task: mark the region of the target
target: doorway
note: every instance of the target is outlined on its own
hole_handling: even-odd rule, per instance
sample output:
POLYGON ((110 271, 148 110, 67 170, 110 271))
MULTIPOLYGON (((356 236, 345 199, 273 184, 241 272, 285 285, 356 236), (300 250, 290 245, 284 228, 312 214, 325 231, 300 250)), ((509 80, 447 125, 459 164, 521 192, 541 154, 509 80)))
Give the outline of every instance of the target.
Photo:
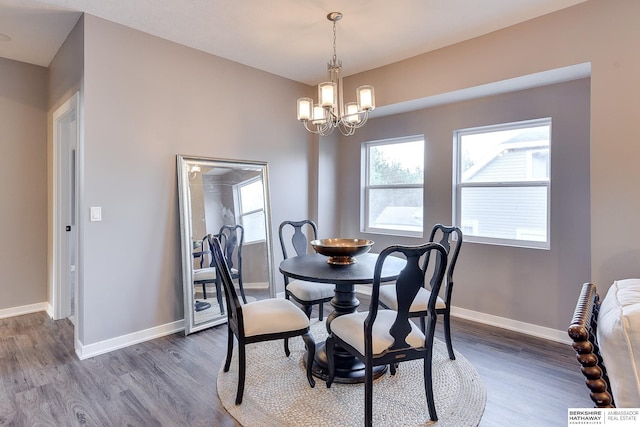
POLYGON ((79 95, 77 91, 53 113, 53 180, 53 269, 51 291, 53 314, 54 321, 67 318, 74 324, 77 337, 77 326, 78 286, 77 280, 78 274, 78 229, 77 225, 78 201, 78 144, 80 136, 79 95))

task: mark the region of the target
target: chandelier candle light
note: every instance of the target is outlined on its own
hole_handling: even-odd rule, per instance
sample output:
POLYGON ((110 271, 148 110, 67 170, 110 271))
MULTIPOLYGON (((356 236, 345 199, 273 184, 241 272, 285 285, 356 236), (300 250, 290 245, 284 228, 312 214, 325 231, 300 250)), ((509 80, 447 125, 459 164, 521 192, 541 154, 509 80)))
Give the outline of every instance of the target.
POLYGON ((344 16, 339 12, 332 12, 327 15, 327 19, 333 22, 333 56, 328 65, 328 73, 329 81, 318 84, 318 94, 319 102, 314 105, 312 98, 299 98, 297 102, 297 117, 309 132, 323 136, 331 134, 336 127, 344 136, 354 135, 355 131, 366 123, 369 112, 375 108, 374 88, 370 85, 364 85, 356 88, 357 102, 343 103, 342 61, 337 59, 336 52, 336 23, 344 16))

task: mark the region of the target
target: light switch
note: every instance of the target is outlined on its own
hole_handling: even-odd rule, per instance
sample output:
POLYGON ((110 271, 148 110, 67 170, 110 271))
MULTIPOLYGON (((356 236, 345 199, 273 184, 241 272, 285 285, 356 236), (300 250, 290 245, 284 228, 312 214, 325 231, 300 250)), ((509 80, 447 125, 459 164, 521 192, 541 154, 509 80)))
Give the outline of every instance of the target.
POLYGON ((101 218, 101 207, 90 207, 90 221, 92 222, 99 221, 103 220, 101 218))

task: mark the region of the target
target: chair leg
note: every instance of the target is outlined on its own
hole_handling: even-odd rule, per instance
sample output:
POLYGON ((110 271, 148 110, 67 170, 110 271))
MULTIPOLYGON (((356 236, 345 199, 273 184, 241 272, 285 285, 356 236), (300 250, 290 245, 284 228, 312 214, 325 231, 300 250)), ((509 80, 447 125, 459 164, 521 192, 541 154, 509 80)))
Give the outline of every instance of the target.
POLYGON ((450 317, 450 313, 448 310, 444 312, 444 332, 448 353, 450 360, 455 360, 455 356, 452 345, 451 334, 450 317))
POLYGON ((429 318, 428 329, 425 342, 426 346, 426 352, 424 360, 424 377, 425 391, 430 418, 433 422, 438 420, 435 405, 432 383, 432 354, 436 319, 435 315, 429 318))
POLYGON ((426 395, 429 414, 432 421, 437 421, 437 415, 435 407, 432 384, 432 353, 431 349, 427 349, 427 353, 428 357, 425 357, 424 362, 424 373, 425 391, 426 395))
POLYGON ((239 406, 242 402, 245 382, 246 370, 246 361, 245 348, 244 344, 239 344, 239 371, 238 386, 235 404, 239 406))
POLYGON ((290 351, 288 343, 288 338, 284 338, 284 346, 285 354, 288 358, 290 354, 290 351))
POLYGON ((225 364, 223 371, 228 372, 230 368, 231 361, 233 352, 234 338, 234 336, 230 326, 228 326, 228 339, 227 354, 225 364))
POLYGON ((420 317, 420 326, 421 330, 423 333, 424 334, 426 330, 426 323, 424 315, 423 317, 420 317))
POLYGON ((372 427, 373 405, 372 399, 373 389, 373 368, 372 363, 366 363, 365 370, 365 427, 372 427))
POLYGON ((323 310, 324 304, 325 303, 321 302, 319 304, 319 321, 322 321, 323 319, 323 310))
POLYGON ((334 355, 335 345, 334 341, 330 335, 325 342, 325 346, 327 358, 328 370, 328 377, 326 383, 327 388, 330 388, 334 380, 335 376, 335 366, 334 355))
POLYGON ((302 308, 303 310, 308 319, 310 319, 312 311, 312 305, 310 304, 306 304, 302 306, 302 308))
POLYGON ((242 276, 240 275, 239 274, 238 279, 239 288, 243 302, 246 304, 247 302, 245 294, 243 285, 242 276))
POLYGON ((207 299, 206 288, 206 284, 204 283, 202 283, 203 295, 203 299, 207 299))
POLYGON ((215 283, 216 289, 217 299, 220 310, 221 315, 224 315, 225 313, 223 301, 222 289, 222 285, 220 281, 216 279, 215 283))
POLYGON ((309 383, 312 388, 315 387, 315 380, 312 375, 312 367, 315 355, 315 343, 309 332, 302 335, 307 350, 306 371, 307 378, 309 383))

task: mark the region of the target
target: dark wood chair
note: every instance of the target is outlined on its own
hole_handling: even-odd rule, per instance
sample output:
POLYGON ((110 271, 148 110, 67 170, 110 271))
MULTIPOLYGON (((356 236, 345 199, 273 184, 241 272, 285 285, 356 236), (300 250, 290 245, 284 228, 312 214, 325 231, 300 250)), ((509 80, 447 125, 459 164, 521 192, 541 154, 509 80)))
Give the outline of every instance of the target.
POLYGON ((586 379, 586 385, 590 391, 590 396, 596 408, 611 408, 615 406, 607 373, 600 351, 597 339, 598 316, 601 302, 595 284, 585 283, 582 287, 575 309, 572 321, 568 329, 568 335, 573 341, 572 345, 576 353, 576 357, 581 366, 581 370, 586 379))
POLYGON ((307 350, 306 369, 307 379, 311 387, 315 387, 315 381, 312 376, 311 368, 315 354, 315 343, 309 329, 310 325, 309 320, 303 311, 289 300, 276 298, 260 300, 244 304, 240 303, 234 286, 229 268, 218 239, 213 238, 213 255, 218 272, 225 291, 225 297, 228 309, 228 344, 226 360, 223 371, 228 372, 230 367, 234 344, 234 335, 238 342, 239 379, 235 403, 239 405, 242 401, 244 390, 246 371, 246 359, 245 348, 247 344, 275 340, 284 339, 284 348, 286 357, 290 355, 288 341, 289 337, 302 336, 307 350))
POLYGON ((331 334, 326 342, 326 347, 329 370, 327 387, 331 386, 335 376, 335 366, 334 357, 337 347, 352 354, 365 364, 365 426, 371 426, 373 414, 372 402, 373 384, 373 366, 389 365, 392 376, 396 372, 395 365, 399 362, 424 359, 424 380, 426 397, 430 419, 436 422, 437 418, 434 400, 432 382, 432 350, 437 316, 435 310, 436 299, 443 278, 446 265, 446 250, 440 243, 427 243, 419 246, 390 246, 381 252, 375 266, 371 300, 368 312, 357 312, 336 317, 331 324, 331 334), (403 255, 407 260, 406 265, 400 273, 394 285, 398 296, 398 310, 379 309, 379 297, 382 268, 386 259, 393 254, 403 255), (420 262, 422 255, 434 253, 441 256, 435 256, 436 262, 435 277, 431 280, 432 292, 428 302, 426 334, 409 319, 409 310, 419 290, 423 287, 426 273, 425 264, 420 262))
MULTIPOLYGON (((447 252, 446 279, 444 293, 444 298, 437 296, 435 309, 436 313, 443 316, 444 332, 449 358, 455 361, 455 355, 452 347, 450 318, 451 302, 454 282, 453 275, 459 254, 463 241, 463 236, 462 232, 458 227, 435 224, 430 233, 429 242, 437 242, 444 246, 447 252)), ((421 288, 410 310, 410 317, 420 317, 421 326, 423 331, 425 331, 425 318, 427 315, 427 308, 431 293, 431 291, 425 288, 421 288)), ((398 305, 396 299, 394 285, 381 286, 380 293, 380 302, 383 307, 396 310, 398 305)), ((429 265, 430 255, 428 252, 424 260, 425 268, 429 265)), ((433 289, 433 283, 431 283, 429 288, 433 289)), ((441 256, 436 253, 436 257, 441 256)), ((437 260, 438 265, 441 260, 437 260)), ((435 280, 436 275, 432 276, 435 280)))
MULTIPOLYGON (((199 260, 199 268, 193 270, 193 279, 194 285, 202 285, 203 299, 207 301, 207 286, 215 285, 216 289, 216 296, 221 314, 225 314, 221 289, 221 285, 217 277, 215 265, 212 255, 211 245, 212 233, 203 237, 200 247, 194 253, 194 259, 199 260)), ((205 301, 196 301, 195 306, 196 312, 210 307, 210 304, 205 301)))
MULTIPOLYGON (((285 296, 288 300, 291 298, 302 305, 303 309, 310 319, 313 305, 318 304, 319 308, 319 320, 323 321, 323 303, 331 301, 334 295, 335 285, 301 280, 291 280, 284 274, 285 296)), ((307 254, 310 241, 317 239, 317 225, 311 220, 303 220, 301 221, 285 221, 280 224, 279 229, 279 238, 284 259, 288 258, 287 246, 289 241, 285 236, 291 235, 290 242, 296 256, 307 254)))
POLYGON ((243 303, 247 303, 246 297, 243 284, 242 269, 242 252, 244 240, 244 228, 240 225, 223 225, 220 229, 219 234, 217 235, 222 247, 229 266, 232 279, 237 280, 243 303))

